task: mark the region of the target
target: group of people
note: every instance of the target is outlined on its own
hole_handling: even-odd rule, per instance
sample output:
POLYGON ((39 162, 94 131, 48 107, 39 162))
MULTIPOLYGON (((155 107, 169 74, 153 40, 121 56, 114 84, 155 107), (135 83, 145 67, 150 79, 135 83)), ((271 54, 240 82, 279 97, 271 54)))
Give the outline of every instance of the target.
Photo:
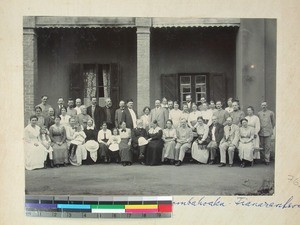
POLYGON ((143 111, 143 115, 139 117, 134 109, 132 100, 125 101, 121 100, 118 109, 113 110, 111 98, 106 98, 104 107, 100 107, 97 103, 97 98, 92 98, 90 107, 83 105, 80 98, 75 100, 69 99, 66 108, 63 98, 59 98, 55 109, 47 104, 48 96, 42 96, 41 103, 35 107, 34 113, 25 129, 25 169, 30 170, 40 168, 65 166, 69 164, 78 166, 84 164, 109 163, 113 162, 128 166, 135 162, 145 165, 153 165, 168 164, 179 166, 183 163, 186 153, 191 152, 191 161, 203 164, 217 164, 221 167, 226 166, 228 157, 228 164, 232 168, 234 161, 239 161, 241 167, 252 166, 255 159, 260 159, 261 149, 264 154, 264 163, 269 166, 270 160, 271 138, 275 124, 274 112, 268 110, 266 101, 261 103, 261 110, 254 116, 254 107, 248 106, 246 115, 240 108, 238 100, 228 99, 226 108, 224 109, 221 101, 207 103, 205 98, 201 98, 201 103, 198 105, 192 102, 191 96, 187 96, 181 110, 178 102, 165 99, 155 100, 155 108, 145 107, 143 111), (238 152, 238 159, 234 156, 238 152))

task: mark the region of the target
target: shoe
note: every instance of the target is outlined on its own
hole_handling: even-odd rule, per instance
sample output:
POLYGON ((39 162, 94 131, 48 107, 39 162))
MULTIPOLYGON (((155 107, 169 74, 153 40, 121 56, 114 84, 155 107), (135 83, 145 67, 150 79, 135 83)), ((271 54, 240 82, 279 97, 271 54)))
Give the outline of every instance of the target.
POLYGON ((64 163, 63 166, 66 167, 67 167, 67 163, 64 163))
POLYGON ((225 167, 227 165, 225 163, 221 163, 218 167, 225 167))
POLYGON ((108 158, 106 157, 104 157, 104 162, 107 163, 108 163, 108 158))
POLYGON ((57 163, 56 167, 59 168, 60 167, 57 163))
POLYGON ((241 167, 244 168, 245 167, 245 163, 243 163, 245 162, 241 163, 241 167))
POLYGON ((265 162, 265 165, 269 166, 271 164, 269 162, 265 162))
POLYGON ((210 161, 209 164, 209 165, 213 165, 214 163, 214 161, 210 161))
POLYGON ((117 159, 114 161, 118 164, 120 162, 119 159, 117 159))
POLYGON ((130 162, 128 162, 127 165, 130 166, 133 164, 130 162))
POLYGON ((233 164, 229 164, 229 167, 233 167, 233 164))
POLYGON ((172 158, 169 163, 171 164, 169 165, 174 165, 174 160, 172 158))
POLYGON ((124 166, 128 165, 124 162, 122 162, 122 165, 124 166))
POLYGON ((139 155, 139 160, 140 160, 144 159, 144 155, 142 154, 139 155))
POLYGON ((181 166, 181 164, 182 164, 180 160, 176 162, 175 165, 176 166, 181 166))
POLYGON ((50 167, 53 168, 54 168, 54 165, 53 160, 50 160, 50 167))
POLYGON ((141 165, 145 165, 145 162, 141 161, 140 162, 141 165))
POLYGON ((44 161, 44 169, 47 169, 47 161, 44 161))

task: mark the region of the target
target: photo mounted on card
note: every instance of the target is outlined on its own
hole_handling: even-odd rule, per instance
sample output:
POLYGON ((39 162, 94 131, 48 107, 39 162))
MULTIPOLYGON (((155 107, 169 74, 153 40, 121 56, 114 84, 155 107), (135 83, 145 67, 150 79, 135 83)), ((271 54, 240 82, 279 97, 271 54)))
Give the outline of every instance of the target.
MULTIPOLYGON (((103 199, 103 196, 142 196, 215 195, 222 196, 245 195, 274 195, 276 91, 276 19, 216 18, 109 17, 23 16, 24 83, 24 137, 26 193, 28 208, 44 202, 57 210, 58 204, 79 204, 82 210, 111 213, 126 212, 139 209, 126 206, 128 199, 103 199), (105 208, 101 202, 119 202, 120 208, 105 208), (54 196, 49 199, 33 196, 54 196), (71 196, 65 199, 56 196, 71 196)), ((149 201, 143 212, 156 213, 168 208, 172 198, 139 199, 131 200, 137 204, 149 201), (159 206, 159 200, 168 204, 159 206)), ((59 205, 65 209, 69 207, 59 205)))

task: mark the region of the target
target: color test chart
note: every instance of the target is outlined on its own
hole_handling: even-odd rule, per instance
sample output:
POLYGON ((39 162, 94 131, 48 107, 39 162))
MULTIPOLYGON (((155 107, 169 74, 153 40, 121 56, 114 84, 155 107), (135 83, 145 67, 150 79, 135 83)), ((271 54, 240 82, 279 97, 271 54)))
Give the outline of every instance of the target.
POLYGON ((170 218, 172 215, 172 197, 168 196, 146 196, 141 197, 137 196, 77 196, 36 196, 25 195, 25 208, 26 216, 37 217, 80 218, 170 218))

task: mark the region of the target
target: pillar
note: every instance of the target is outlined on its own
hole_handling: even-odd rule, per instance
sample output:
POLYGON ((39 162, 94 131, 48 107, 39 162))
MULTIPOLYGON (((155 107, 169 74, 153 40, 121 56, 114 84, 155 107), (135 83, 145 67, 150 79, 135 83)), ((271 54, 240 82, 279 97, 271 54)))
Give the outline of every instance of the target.
POLYGON ((246 107, 250 105, 254 107, 256 112, 260 110, 260 102, 265 101, 266 95, 266 88, 265 61, 265 24, 263 19, 241 19, 241 22, 237 37, 236 50, 236 77, 235 81, 236 91, 236 96, 240 101, 242 110, 246 110, 246 107))
POLYGON ((150 34, 151 18, 136 18, 137 36, 137 110, 139 115, 142 111, 143 107, 150 106, 150 34))
POLYGON ((23 17, 23 71, 24 93, 24 121, 25 125, 27 124, 30 116, 33 112, 35 104, 37 100, 36 92, 37 88, 37 71, 38 73, 37 64, 37 37, 35 31, 35 17, 23 17))

